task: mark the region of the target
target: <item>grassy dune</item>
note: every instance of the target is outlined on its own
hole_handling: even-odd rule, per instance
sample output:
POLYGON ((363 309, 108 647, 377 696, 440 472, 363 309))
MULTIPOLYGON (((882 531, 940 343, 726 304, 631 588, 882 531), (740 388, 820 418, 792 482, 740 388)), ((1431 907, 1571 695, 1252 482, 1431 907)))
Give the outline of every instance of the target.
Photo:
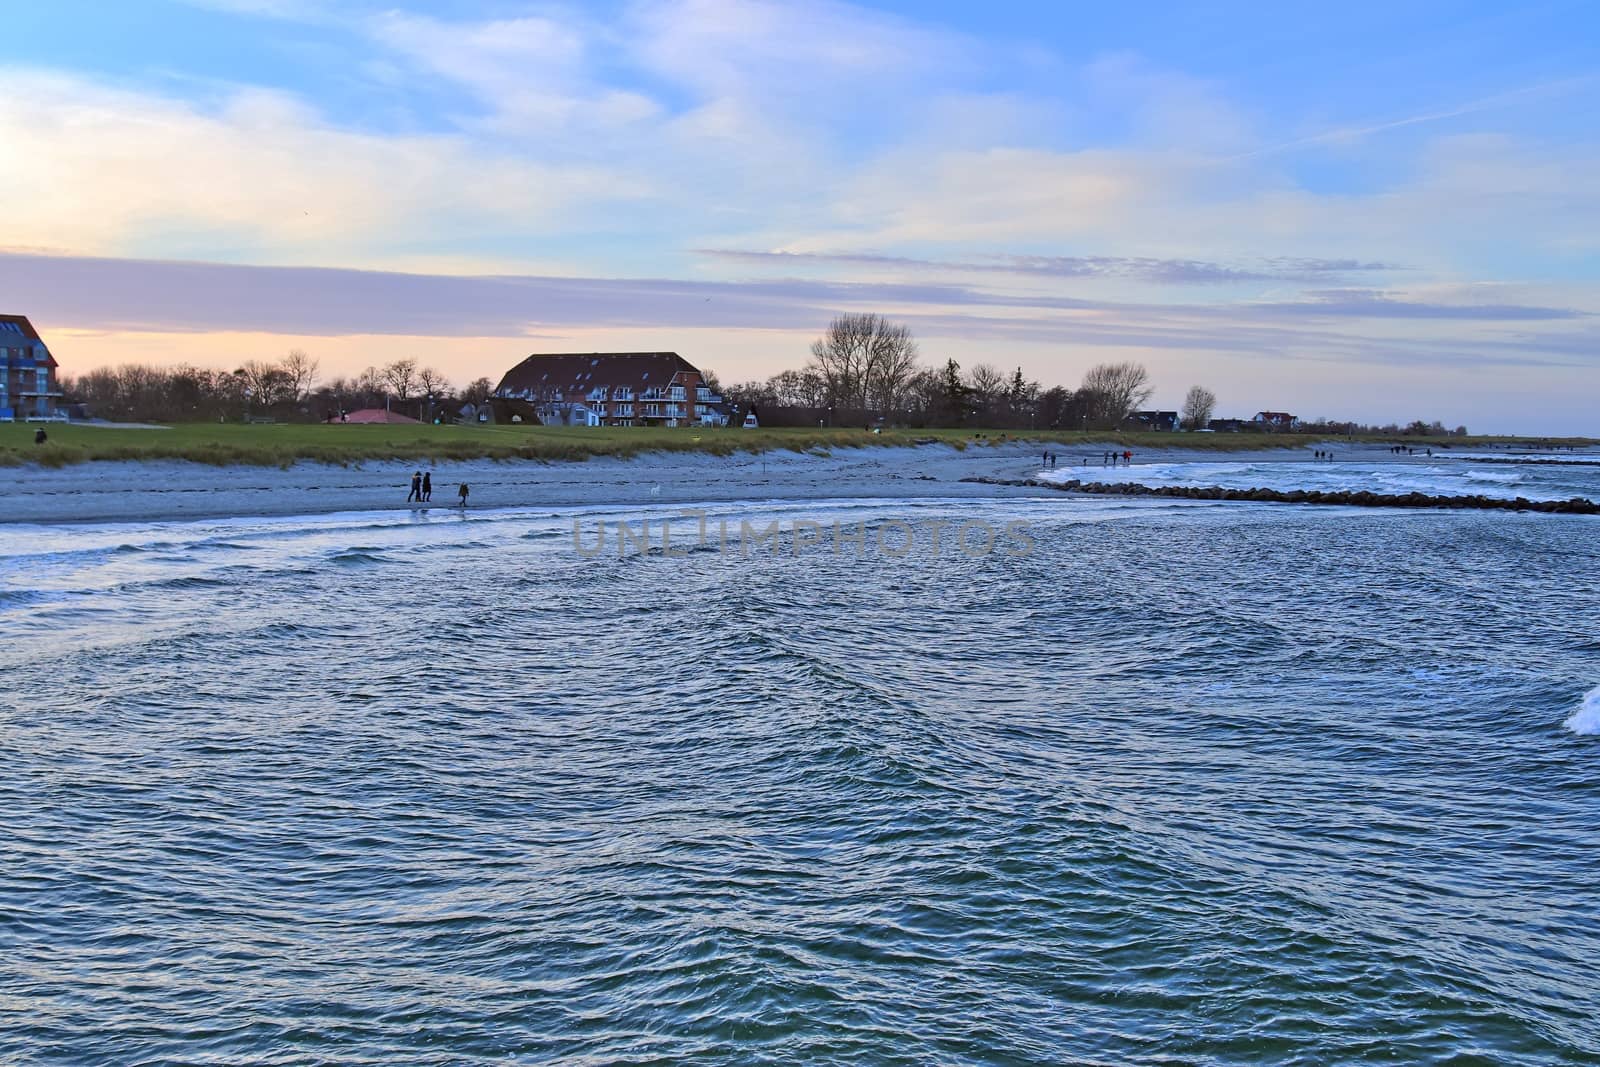
MULTIPOLYGON (((594 456, 625 457, 648 451, 701 451, 715 454, 878 445, 906 445, 935 440, 962 448, 1018 440, 1053 442, 1063 447, 1116 443, 1135 450, 1170 447, 1221 452, 1306 445, 1312 438, 1262 434, 1204 434, 1040 432, 953 430, 887 430, 875 435, 859 429, 732 429, 576 428, 531 426, 327 425, 187 423, 156 429, 46 424, 49 441, 42 447, 32 443, 37 424, 0 424, 0 465, 40 464, 54 466, 97 460, 183 460, 220 466, 237 465, 286 466, 301 460, 354 466, 365 461, 499 459, 582 460, 594 456)), ((1462 447, 1491 443, 1489 438, 1407 439, 1407 444, 1462 447)))

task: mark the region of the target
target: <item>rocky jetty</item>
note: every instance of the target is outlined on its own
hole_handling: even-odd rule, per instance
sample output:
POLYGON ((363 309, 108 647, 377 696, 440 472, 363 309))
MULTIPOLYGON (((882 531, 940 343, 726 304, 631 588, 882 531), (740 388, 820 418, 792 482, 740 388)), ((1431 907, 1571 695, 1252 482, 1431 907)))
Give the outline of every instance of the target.
POLYGON ((1366 491, 1277 490, 1268 488, 1234 489, 1211 486, 1149 486, 1136 483, 1113 483, 1073 480, 1050 482, 1033 479, 1006 479, 986 477, 969 477, 961 480, 1017 487, 1030 487, 1096 495, 1170 498, 1370 507, 1493 510, 1571 514, 1600 514, 1600 505, 1588 498, 1576 497, 1559 501, 1537 501, 1519 497, 1507 499, 1480 495, 1438 496, 1417 492, 1402 494, 1385 494, 1366 491))

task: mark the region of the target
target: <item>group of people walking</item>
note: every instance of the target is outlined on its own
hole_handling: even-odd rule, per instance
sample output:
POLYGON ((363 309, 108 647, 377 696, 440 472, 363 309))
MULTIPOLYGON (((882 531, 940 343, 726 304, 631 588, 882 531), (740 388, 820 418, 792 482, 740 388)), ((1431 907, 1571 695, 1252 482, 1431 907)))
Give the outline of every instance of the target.
MULTIPOLYGON (((415 502, 424 503, 431 502, 432 484, 431 471, 425 472, 418 470, 412 475, 410 492, 407 498, 407 503, 415 502)), ((469 490, 468 484, 464 482, 459 484, 458 490, 459 506, 465 508, 468 500, 469 490)))
MULTIPOLYGON (((1119 453, 1115 451, 1106 451, 1101 454, 1102 465, 1108 465, 1112 466, 1121 465, 1131 466, 1131 458, 1134 453, 1130 450, 1125 450, 1119 453)), ((1052 451, 1045 450, 1042 454, 1042 466, 1046 468, 1055 468, 1058 464, 1058 455, 1052 451)), ((1084 466, 1089 465, 1089 457, 1085 456, 1081 459, 1084 466)))

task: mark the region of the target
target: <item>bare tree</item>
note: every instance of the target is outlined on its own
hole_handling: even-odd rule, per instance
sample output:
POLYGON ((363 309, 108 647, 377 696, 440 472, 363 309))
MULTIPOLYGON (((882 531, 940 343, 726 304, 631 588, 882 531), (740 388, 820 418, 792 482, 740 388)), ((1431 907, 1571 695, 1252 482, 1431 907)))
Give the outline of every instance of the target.
POLYGON ((1102 364, 1091 368, 1085 375, 1079 394, 1084 398, 1087 418, 1099 428, 1114 428, 1121 424, 1132 412, 1148 401, 1154 390, 1149 383, 1148 371, 1143 365, 1131 362, 1113 364, 1102 364))
POLYGON ((997 413, 1004 407, 1008 382, 1004 374, 995 366, 984 362, 973 366, 969 373, 970 399, 980 423, 984 425, 995 425, 997 413))
POLYGON ((770 404, 814 408, 824 408, 829 401, 830 395, 828 383, 818 371, 810 367, 799 371, 791 370, 783 371, 769 379, 761 391, 770 397, 765 402, 770 404))
POLYGON ((294 400, 290 375, 279 364, 251 360, 245 362, 236 373, 241 375, 254 405, 267 408, 294 400))
POLYGON ((291 349, 283 361, 281 367, 288 379, 292 395, 289 399, 293 402, 298 402, 309 394, 318 376, 319 362, 300 349, 291 349))
POLYGON ((1190 388, 1183 403, 1181 414, 1182 424, 1192 430, 1203 429, 1210 421, 1214 412, 1217 399, 1214 393, 1205 387, 1196 385, 1190 388))
POLYGON ((486 377, 481 377, 468 384, 461 394, 462 402, 476 406, 480 406, 487 401, 494 391, 494 383, 486 377))
POLYGON ((435 400, 442 396, 447 395, 450 390, 449 383, 442 373, 431 367, 425 367, 417 372, 416 381, 418 389, 431 407, 435 400))
POLYGON ((1054 386, 1042 392, 1038 399, 1038 427, 1043 428, 1071 428, 1068 422, 1069 410, 1072 400, 1072 394, 1062 386, 1054 386))
POLYGON ((902 324, 892 324, 880 318, 872 335, 866 372, 867 406, 885 413, 896 411, 901 405, 906 386, 916 369, 919 352, 916 342, 908 328, 902 324))
POLYGON ((877 314, 843 314, 834 319, 823 336, 813 343, 808 368, 824 383, 826 404, 863 411, 875 408, 888 409, 897 404, 916 365, 917 346, 907 326, 892 323, 877 314))
POLYGON ((381 381, 396 398, 403 401, 410 399, 418 384, 416 360, 411 359, 398 359, 381 370, 381 381))

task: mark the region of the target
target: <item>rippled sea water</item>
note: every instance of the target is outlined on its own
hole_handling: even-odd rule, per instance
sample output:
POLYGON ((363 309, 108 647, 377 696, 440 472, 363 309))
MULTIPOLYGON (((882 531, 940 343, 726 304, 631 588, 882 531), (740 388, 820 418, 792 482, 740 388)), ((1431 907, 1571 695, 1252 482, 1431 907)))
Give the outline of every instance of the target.
POLYGON ((0 535, 0 1059, 8 1063, 626 1063, 692 1056, 709 1063, 1546 1063, 1600 1059, 1600 740, 1563 725, 1600 681, 1598 523, 1583 517, 1056 498, 1036 501, 760 505, 760 518, 916 522, 917 552, 760 550, 579 556, 569 513, 353 515, 286 520, 6 529, 0 535), (1027 522, 1031 555, 931 553, 932 519, 1027 522))

